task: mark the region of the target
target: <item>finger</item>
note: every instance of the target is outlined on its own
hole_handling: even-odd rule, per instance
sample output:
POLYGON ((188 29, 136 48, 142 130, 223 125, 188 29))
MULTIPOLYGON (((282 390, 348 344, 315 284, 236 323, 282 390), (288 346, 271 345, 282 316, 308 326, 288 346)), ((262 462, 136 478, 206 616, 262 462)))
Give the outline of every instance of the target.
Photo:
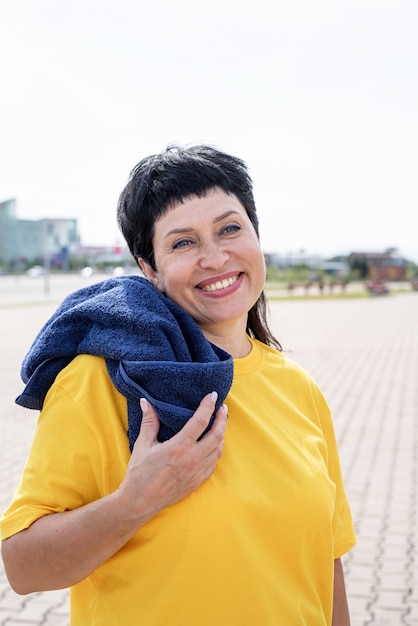
POLYGON ((197 443, 201 454, 205 458, 205 462, 207 466, 208 476, 213 472, 216 466, 217 462, 221 456, 223 451, 226 425, 228 417, 228 410, 226 405, 223 405, 217 410, 214 422, 210 431, 202 438, 197 443))
POLYGON ((153 406, 144 398, 140 398, 140 405, 142 412, 142 418, 139 436, 138 435, 138 440, 151 444, 156 443, 160 424, 158 416, 153 406))
POLYGON ((228 418, 228 408, 226 404, 222 404, 216 413, 214 423, 221 422, 225 425, 228 418))
POLYGON ((199 438, 207 427, 214 410, 218 395, 216 391, 213 392, 205 396, 200 403, 197 409, 193 415, 182 429, 176 436, 180 439, 187 440, 194 442, 199 438))
POLYGON ((227 407, 224 403, 217 411, 211 428, 203 437, 198 440, 202 448, 206 447, 208 455, 213 450, 220 446, 220 449, 222 449, 225 433, 226 425, 228 417, 228 411, 227 407))

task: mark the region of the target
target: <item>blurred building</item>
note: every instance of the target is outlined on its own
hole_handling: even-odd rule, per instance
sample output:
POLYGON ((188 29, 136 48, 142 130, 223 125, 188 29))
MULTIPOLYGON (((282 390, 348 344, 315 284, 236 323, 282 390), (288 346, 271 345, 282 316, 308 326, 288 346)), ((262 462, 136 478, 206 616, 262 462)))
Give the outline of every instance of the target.
POLYGON ((398 253, 397 249, 393 248, 389 248, 384 252, 379 253, 375 252, 354 252, 349 255, 348 260, 351 268, 359 271, 361 277, 367 278, 371 280, 396 281, 402 281, 406 279, 407 269, 408 264, 407 260, 398 253))
POLYGON ((9 263, 14 257, 17 244, 17 221, 15 215, 16 200, 12 199, 7 201, 0 203, 0 263, 9 263))
POLYGON ((24 267, 34 263, 46 263, 62 267, 67 266, 69 257, 78 253, 80 243, 77 220, 72 218, 47 218, 36 220, 18 219, 16 213, 16 199, 11 199, 0 203, 0 264, 16 268, 24 267))
POLYGON ((296 267, 307 267, 314 271, 319 271, 325 274, 340 276, 345 276, 349 270, 348 262, 343 258, 340 260, 327 261, 318 255, 312 255, 308 254, 303 251, 283 255, 278 253, 265 253, 265 257, 267 266, 282 269, 296 267))

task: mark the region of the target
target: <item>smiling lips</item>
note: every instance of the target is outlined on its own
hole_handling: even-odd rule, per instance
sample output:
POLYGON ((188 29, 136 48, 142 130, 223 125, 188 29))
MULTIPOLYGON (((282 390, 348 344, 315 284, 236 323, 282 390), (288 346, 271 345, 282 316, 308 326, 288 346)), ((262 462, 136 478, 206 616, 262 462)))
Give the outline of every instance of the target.
POLYGON ((213 292, 224 289, 230 286, 235 283, 238 279, 239 275, 237 275, 218 281, 217 282, 199 287, 204 291, 209 292, 213 292))

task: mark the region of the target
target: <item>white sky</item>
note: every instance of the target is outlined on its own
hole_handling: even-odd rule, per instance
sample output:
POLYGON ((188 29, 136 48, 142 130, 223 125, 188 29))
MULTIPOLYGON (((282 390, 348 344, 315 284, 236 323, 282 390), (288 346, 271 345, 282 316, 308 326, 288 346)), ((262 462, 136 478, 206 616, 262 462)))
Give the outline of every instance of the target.
POLYGON ((244 159, 251 170, 260 220, 263 250, 285 254, 299 250, 327 256, 363 249, 378 251, 394 246, 407 258, 418 260, 418 0, 213 0, 204 3, 198 0, 0 0, 0 201, 16 197, 19 218, 77 217, 83 244, 113 244, 121 240, 115 221, 116 201, 131 169, 139 160, 173 142, 189 144, 207 142, 244 159))

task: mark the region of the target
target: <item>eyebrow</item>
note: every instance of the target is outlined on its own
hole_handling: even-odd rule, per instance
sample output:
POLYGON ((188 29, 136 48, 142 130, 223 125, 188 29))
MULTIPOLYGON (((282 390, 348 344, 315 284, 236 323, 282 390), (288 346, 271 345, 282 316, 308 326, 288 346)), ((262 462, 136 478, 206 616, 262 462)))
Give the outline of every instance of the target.
MULTIPOLYGON (((164 237, 164 239, 174 234, 179 234, 193 232, 194 229, 190 227, 183 227, 179 228, 175 228, 170 230, 164 237)), ((239 211, 232 209, 225 212, 214 219, 213 223, 217 223, 234 214, 240 215, 239 211)))

